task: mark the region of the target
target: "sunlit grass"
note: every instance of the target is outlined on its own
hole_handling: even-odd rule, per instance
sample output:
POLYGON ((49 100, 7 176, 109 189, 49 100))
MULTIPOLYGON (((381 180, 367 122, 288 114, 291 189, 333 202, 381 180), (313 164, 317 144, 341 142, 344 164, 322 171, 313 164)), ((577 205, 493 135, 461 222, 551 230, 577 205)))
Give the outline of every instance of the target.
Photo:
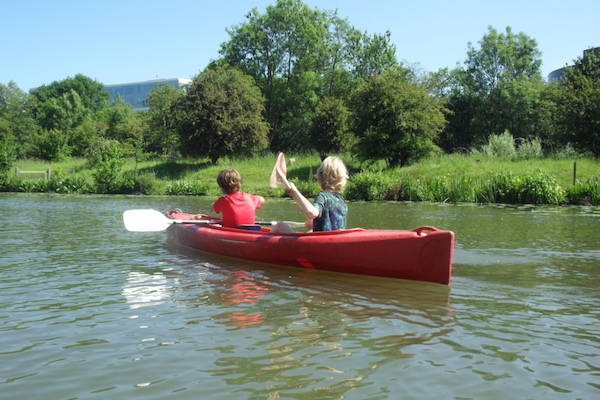
MULTIPOLYGON (((598 179, 600 175, 600 160, 585 158, 577 159, 577 186, 573 186, 573 159, 553 159, 549 158, 521 160, 502 159, 481 154, 474 155, 458 154, 443 155, 429 158, 405 167, 388 168, 384 162, 364 164, 346 154, 341 156, 349 167, 351 175, 346 194, 349 200, 402 200, 448 202, 504 202, 529 201, 541 204, 550 203, 598 203, 598 179)), ((125 180, 122 189, 123 193, 207 195, 215 196, 222 195, 215 179, 219 172, 226 168, 236 168, 243 178, 243 190, 268 197, 280 197, 284 195, 283 188, 269 188, 269 178, 276 159, 275 153, 249 158, 223 158, 213 165, 208 158, 188 158, 176 160, 148 160, 135 162, 132 158, 124 164, 121 173, 125 180)), ((93 193, 94 189, 91 169, 85 159, 71 159, 60 162, 47 162, 36 160, 18 160, 14 166, 22 170, 44 171, 51 167, 53 179, 57 182, 48 185, 14 182, 5 189, 44 191, 44 187, 50 188, 57 187, 63 188, 84 187, 93 193), (89 185, 80 185, 84 180, 89 185)), ((286 154, 288 175, 307 196, 312 196, 320 190, 313 176, 321 161, 316 153, 298 155, 286 154)), ((36 182, 44 179, 44 175, 22 175, 21 180, 36 182)))

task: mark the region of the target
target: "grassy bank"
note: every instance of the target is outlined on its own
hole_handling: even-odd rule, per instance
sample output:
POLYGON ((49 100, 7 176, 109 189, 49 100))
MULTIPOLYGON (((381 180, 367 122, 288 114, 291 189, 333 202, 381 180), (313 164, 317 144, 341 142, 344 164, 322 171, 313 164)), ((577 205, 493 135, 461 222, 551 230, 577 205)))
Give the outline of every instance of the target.
MULTIPOLYGON (((388 169, 381 165, 363 165, 348 156, 343 157, 352 173, 346 193, 348 200, 400 200, 450 202, 558 204, 600 204, 600 160, 590 159, 577 159, 577 183, 573 186, 573 159, 550 159, 512 160, 483 156, 453 154, 428 159, 407 167, 388 169)), ((136 163, 129 161, 122 170, 118 183, 109 191, 114 193, 168 194, 173 195, 221 195, 215 179, 220 170, 229 167, 237 168, 242 173, 244 184, 243 190, 270 197, 284 196, 283 189, 273 189, 268 186, 268 181, 275 159, 274 154, 250 159, 222 159, 215 166, 207 159, 188 159, 175 161, 151 160, 136 163)), ((16 177, 13 172, 2 186, 2 191, 16 191, 74 193, 97 193, 98 189, 91 170, 84 159, 72 159, 58 163, 50 163, 32 160, 19 160, 15 166, 22 170, 52 170, 52 180, 45 181, 43 175, 23 175, 16 177)), ((296 156, 288 155, 288 175, 307 196, 314 196, 320 189, 312 176, 321 162, 317 154, 296 156)))

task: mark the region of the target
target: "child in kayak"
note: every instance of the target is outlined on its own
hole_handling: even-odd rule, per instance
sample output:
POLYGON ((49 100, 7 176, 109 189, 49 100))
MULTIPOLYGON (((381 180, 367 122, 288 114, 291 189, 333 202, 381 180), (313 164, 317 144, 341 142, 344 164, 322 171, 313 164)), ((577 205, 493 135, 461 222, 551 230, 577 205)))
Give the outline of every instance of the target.
MULTIPOLYGON (((315 198, 314 202, 312 203, 302 195, 293 182, 288 182, 281 172, 280 177, 285 183, 286 193, 294 199, 300 208, 301 212, 307 217, 306 226, 316 232, 320 231, 341 230, 346 228, 346 219, 348 208, 342 194, 344 190, 348 176, 347 170, 343 162, 340 158, 334 156, 330 156, 325 159, 317 170, 315 176, 322 190, 315 198)), ((291 227, 283 225, 285 223, 280 223, 273 229, 277 232, 283 233, 292 231, 291 227)))
POLYGON ((211 209, 216 213, 223 213, 222 224, 225 227, 237 227, 243 225, 251 225, 255 223, 255 210, 260 208, 265 200, 262 196, 258 196, 247 193, 241 192, 242 180, 238 171, 234 169, 226 169, 221 171, 217 177, 217 182, 221 189, 224 195, 212 204, 211 209))

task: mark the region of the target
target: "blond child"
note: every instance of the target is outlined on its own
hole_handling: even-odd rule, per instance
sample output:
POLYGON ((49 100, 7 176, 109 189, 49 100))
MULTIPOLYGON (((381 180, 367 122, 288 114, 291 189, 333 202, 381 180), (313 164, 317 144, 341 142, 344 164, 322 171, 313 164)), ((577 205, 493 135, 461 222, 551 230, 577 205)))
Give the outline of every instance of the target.
MULTIPOLYGON (((306 226, 316 232, 320 231, 341 230, 346 228, 346 219, 348 208, 342 194, 345 188, 348 177, 347 169, 340 157, 330 156, 325 159, 317 170, 315 176, 322 190, 315 198, 314 202, 312 203, 302 195, 296 187, 293 182, 288 182, 282 174, 280 173, 282 179, 285 183, 286 193, 294 199, 300 208, 301 212, 307 217, 306 226)), ((284 226, 282 222, 274 228, 276 232, 288 232, 293 230, 288 226, 284 226)))

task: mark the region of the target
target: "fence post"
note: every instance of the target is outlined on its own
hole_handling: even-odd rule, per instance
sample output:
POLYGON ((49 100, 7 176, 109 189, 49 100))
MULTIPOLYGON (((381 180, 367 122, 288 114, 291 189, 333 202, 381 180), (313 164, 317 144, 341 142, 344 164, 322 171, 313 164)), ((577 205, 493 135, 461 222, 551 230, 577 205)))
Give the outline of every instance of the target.
POLYGON ((46 178, 47 181, 50 180, 51 176, 51 168, 49 167, 47 171, 46 178))
POLYGON ((577 184, 576 183, 576 179, 577 169, 576 162, 575 160, 573 167, 573 185, 577 184))

